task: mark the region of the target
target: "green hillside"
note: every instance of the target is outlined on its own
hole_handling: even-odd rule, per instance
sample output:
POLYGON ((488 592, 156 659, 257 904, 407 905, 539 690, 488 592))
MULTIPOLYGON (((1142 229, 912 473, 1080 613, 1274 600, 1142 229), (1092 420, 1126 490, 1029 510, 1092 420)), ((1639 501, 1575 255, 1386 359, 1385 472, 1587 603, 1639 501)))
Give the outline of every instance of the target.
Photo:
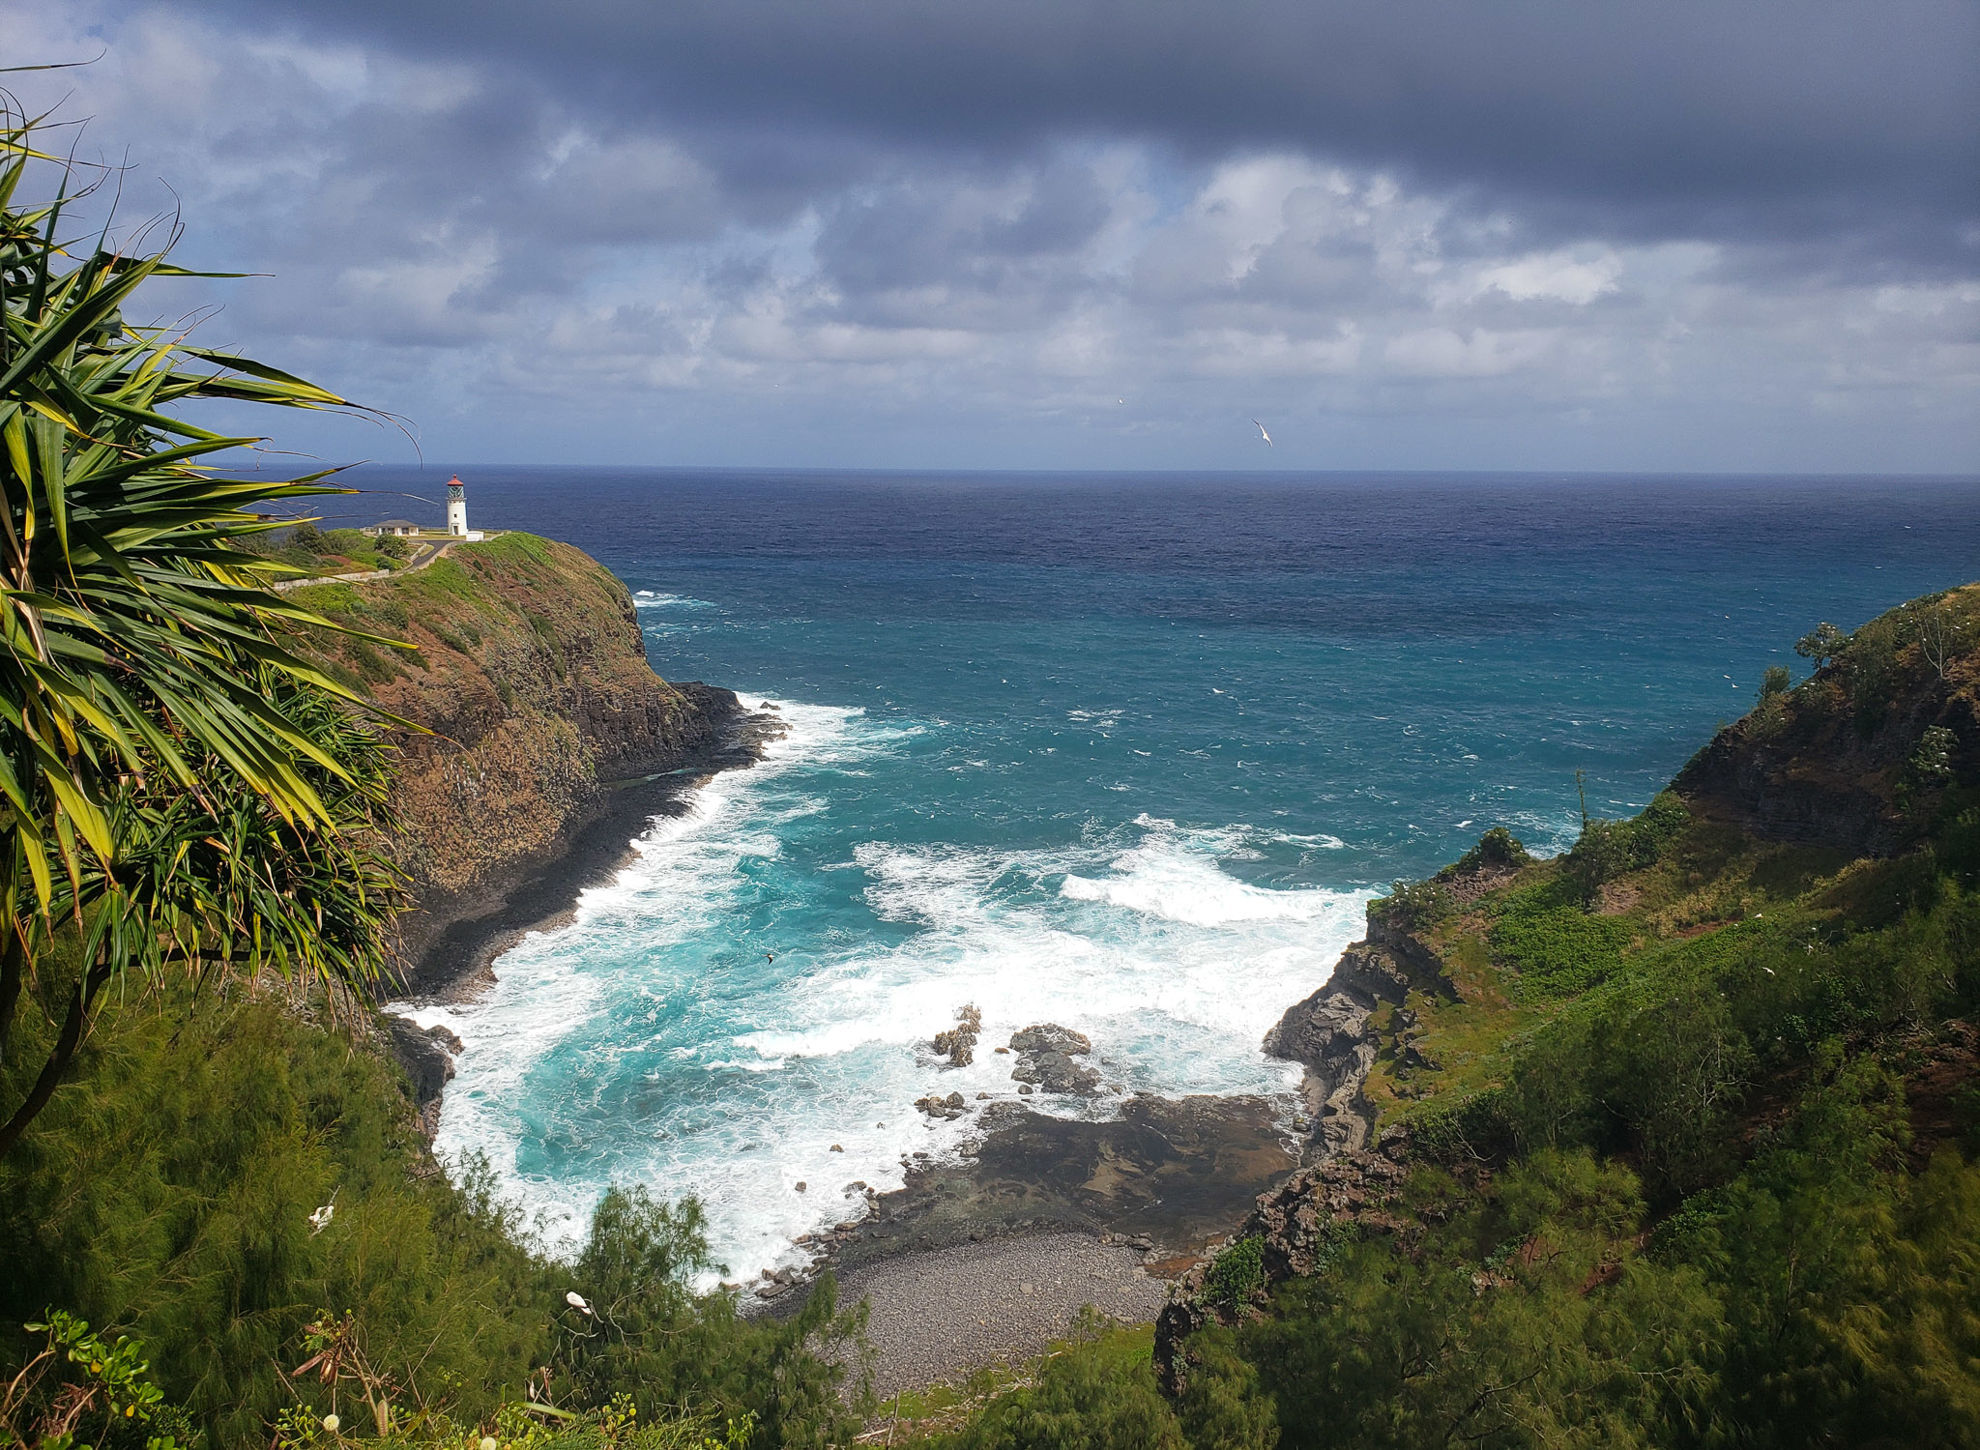
POLYGON ((1972 1023, 1980 988, 1980 589, 1906 604, 1855 632, 1803 642, 1821 667, 1795 690, 1775 677, 1750 715, 1724 731, 1633 821, 1592 821, 1566 857, 1532 862, 1500 831, 1431 881, 1405 884, 1370 910, 1381 926, 1431 949, 1440 968, 1371 1018, 1378 1056, 1364 1091, 1377 1116, 1377 1144, 1296 1176, 1216 1262, 1187 1282, 1154 1347, 1167 1378, 1078 1349, 1048 1363, 1034 1388, 997 1399, 948 1443, 971 1446, 1947 1446, 1980 1444, 1980 1037, 1972 1023))

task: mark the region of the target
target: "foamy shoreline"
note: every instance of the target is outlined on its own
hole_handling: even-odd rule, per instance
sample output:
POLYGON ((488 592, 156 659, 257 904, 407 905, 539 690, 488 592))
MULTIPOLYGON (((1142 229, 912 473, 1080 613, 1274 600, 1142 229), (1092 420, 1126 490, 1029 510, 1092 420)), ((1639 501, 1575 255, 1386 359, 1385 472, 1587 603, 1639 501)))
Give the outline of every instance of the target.
POLYGON ((574 1247, 598 1195, 613 1181, 702 1197, 727 1278, 754 1283, 763 1269, 807 1271, 817 1247, 801 1241, 868 1214, 867 1192, 898 1192, 922 1169, 960 1166, 984 1139, 981 1109, 1023 1103, 1057 1121, 1112 1124, 1141 1096, 1274 1094, 1290 1108, 1299 1070, 1264 1060, 1257 1045, 1276 1014, 1317 985, 1361 918, 1361 891, 1255 886, 1219 868, 1219 859, 1248 859, 1258 827, 1188 827, 1144 814, 1066 848, 867 840, 814 875, 791 876, 806 836, 867 790, 870 773, 952 749, 928 724, 869 718, 857 708, 783 703, 792 731, 769 748, 759 770, 709 779, 645 832, 611 878, 584 891, 560 928, 526 937, 505 958, 500 982, 471 1001, 424 1003, 415 1020, 455 1031, 466 1043, 439 1128, 442 1153, 483 1152, 555 1246, 574 1247), (1101 1092, 1095 1100, 1022 1098, 995 1046, 1036 1020, 1061 1021, 1093 1036, 1101 1092), (764 929, 762 917, 817 881, 873 928, 813 937, 809 925, 764 929), (960 1070, 932 1060, 928 1043, 966 1000, 983 1007, 986 1035, 978 1062, 960 1070), (961 1095, 968 1111, 946 1122, 916 1113, 912 1102, 931 1091, 961 1095))

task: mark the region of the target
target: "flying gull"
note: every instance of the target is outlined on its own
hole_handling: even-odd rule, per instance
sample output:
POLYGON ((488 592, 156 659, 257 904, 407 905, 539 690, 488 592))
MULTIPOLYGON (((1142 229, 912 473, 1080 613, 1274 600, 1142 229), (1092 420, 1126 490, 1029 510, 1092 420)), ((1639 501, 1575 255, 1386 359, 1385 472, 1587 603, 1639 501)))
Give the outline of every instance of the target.
POLYGON ((1274 446, 1271 437, 1263 424, 1258 420, 1253 417, 1252 421, 1259 431, 1262 439, 1268 446, 1274 446))

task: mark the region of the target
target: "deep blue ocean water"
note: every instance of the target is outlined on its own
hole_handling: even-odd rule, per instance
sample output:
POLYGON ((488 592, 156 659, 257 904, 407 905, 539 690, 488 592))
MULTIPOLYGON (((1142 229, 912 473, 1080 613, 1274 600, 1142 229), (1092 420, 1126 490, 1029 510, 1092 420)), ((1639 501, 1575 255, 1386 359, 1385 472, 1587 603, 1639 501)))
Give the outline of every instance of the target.
MULTIPOLYGON (((1090 1034, 1110 1095, 1077 1111, 1108 1113, 1123 1092, 1286 1090, 1297 1076, 1258 1053, 1258 1038, 1285 1007, 1322 983, 1372 893, 1448 861, 1495 823, 1545 851, 1566 846, 1578 825, 1577 770, 1596 814, 1623 815, 1644 803, 1721 722, 1744 713, 1768 664, 1801 666, 1791 642, 1823 618, 1848 628, 1905 598, 1980 576, 1980 481, 1456 476, 920 476, 463 467, 475 526, 526 529, 570 541, 601 559, 633 588, 654 668, 776 702, 793 727, 763 767, 718 778, 685 818, 656 825, 616 883, 585 894, 573 925, 530 938, 496 964, 499 983, 482 1002, 444 1014, 467 1044, 441 1120, 443 1151, 483 1150, 559 1241, 612 1180, 703 1196, 720 1254, 738 1274, 799 1257, 788 1240, 857 1211, 848 1183, 897 1186, 904 1154, 956 1151, 969 1124, 929 1128, 911 1104, 927 1091, 1010 1094, 1009 1059, 988 1050, 1031 1021, 1058 1020, 1090 1034), (968 1001, 986 1018, 978 1064, 959 1073, 938 1067, 926 1043, 968 1001)), ((372 469, 358 479, 382 497, 331 505, 354 521, 421 510, 395 490, 437 499, 447 471, 372 469)))

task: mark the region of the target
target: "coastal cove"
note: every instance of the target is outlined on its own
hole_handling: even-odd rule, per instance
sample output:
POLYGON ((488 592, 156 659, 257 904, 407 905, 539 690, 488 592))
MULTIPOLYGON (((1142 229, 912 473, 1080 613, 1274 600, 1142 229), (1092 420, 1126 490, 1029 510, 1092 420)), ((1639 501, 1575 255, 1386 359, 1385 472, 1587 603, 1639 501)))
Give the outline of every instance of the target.
POLYGON ((0 474, 8 499, 0 769, 0 1450, 1980 1450, 1980 192, 1980 6, 1904 0, 1891 16, 1551 7, 941 5, 187 6, 1 2, 16 56, 0 94, 0 474))
MULTIPOLYGON (((464 1043, 438 1139, 442 1152, 484 1152, 556 1239, 613 1180, 702 1196, 732 1277, 808 1264, 815 1247, 794 1241, 866 1217, 866 1189, 914 1200, 967 1168, 983 1111, 1019 1101, 1006 1058, 982 1058, 1032 1021, 1064 1022, 1092 1038, 1103 1095, 1047 1105, 1068 1126, 1117 1122, 1139 1095, 1266 1094, 1275 1142, 1294 1138, 1298 1069, 1260 1054, 1264 1032, 1326 980, 1370 896, 1456 856, 1483 825, 1507 821, 1537 850, 1560 850, 1578 827, 1573 772, 1586 768, 1591 808, 1612 815, 1642 804, 1719 718, 1743 712, 1761 668, 1841 597, 1865 613, 1945 575, 1972 530, 1959 486, 1899 485, 1874 495, 1825 482, 1753 484, 1709 496, 1682 482, 1622 494, 1601 483, 1149 484, 1171 516, 1179 493, 1197 513, 1179 559, 1158 570, 1134 563, 1135 498, 1129 484, 545 473, 476 482, 486 523, 564 530, 627 578, 654 666, 734 684, 792 725, 759 766, 710 779, 640 838, 629 866, 609 831, 570 920, 509 950, 487 998, 422 1014, 464 1043), (950 1069, 929 1045, 966 1002, 988 1019, 977 1065, 950 1069), (1087 542, 1082 519, 1100 507, 1128 514, 1126 547, 1087 542), (914 1100, 956 1090, 967 1104, 956 1120, 929 1119, 914 1100), (1851 529, 1868 541, 1839 572, 1829 541, 1851 529), (1579 545, 1593 515, 1611 542, 1600 552, 1579 545), (1754 564, 1744 544, 1763 529, 1774 545, 1754 564), (586 530, 594 510, 620 521, 607 533, 586 530)), ((1053 1211, 1008 1214, 1029 1228, 1104 1225, 1053 1211)))

